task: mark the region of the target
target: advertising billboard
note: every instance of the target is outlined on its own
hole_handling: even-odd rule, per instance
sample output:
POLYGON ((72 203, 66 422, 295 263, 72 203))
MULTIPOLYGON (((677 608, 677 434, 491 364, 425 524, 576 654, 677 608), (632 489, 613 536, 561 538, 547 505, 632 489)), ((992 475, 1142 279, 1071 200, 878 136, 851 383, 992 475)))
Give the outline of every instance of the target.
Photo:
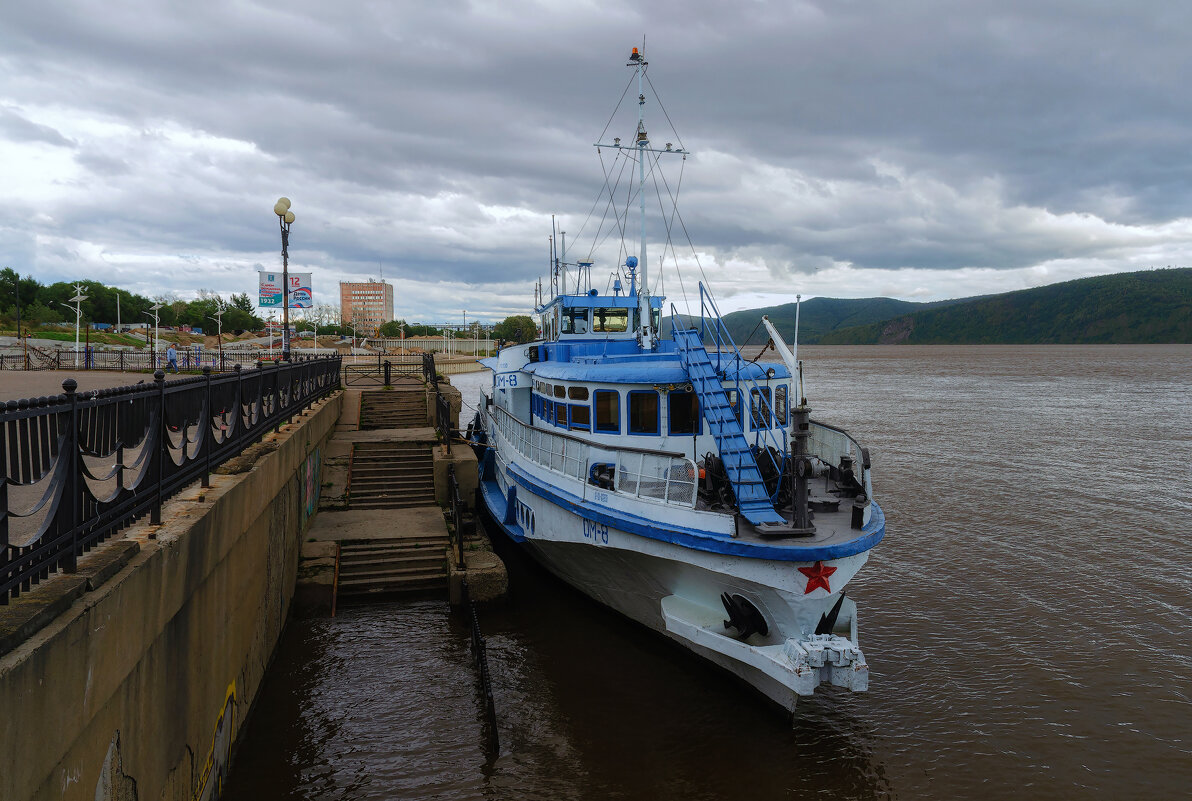
MULTIPOLYGON (((283 304, 283 274, 279 272, 271 272, 259 271, 259 307, 266 308, 280 308, 283 304)), ((289 308, 312 308, 313 300, 311 273, 298 273, 290 272, 288 276, 289 280, 289 308)))

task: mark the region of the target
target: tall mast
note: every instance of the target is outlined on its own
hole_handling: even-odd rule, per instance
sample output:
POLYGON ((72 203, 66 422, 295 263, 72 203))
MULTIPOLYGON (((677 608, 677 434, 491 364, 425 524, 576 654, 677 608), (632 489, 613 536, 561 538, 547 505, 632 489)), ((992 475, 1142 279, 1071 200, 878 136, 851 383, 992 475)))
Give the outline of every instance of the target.
POLYGON ((640 232, 640 244, 639 267, 641 275, 641 288, 639 292, 639 312, 642 325, 642 346, 647 349, 653 349, 655 344, 650 305, 648 282, 646 234, 645 189, 645 162, 649 141, 644 125, 644 108, 645 100, 643 82, 645 69, 648 64, 644 57, 644 52, 640 54, 635 47, 629 61, 629 66, 635 66, 639 93, 639 117, 637 129, 636 146, 638 150, 639 174, 640 232))
MULTIPOLYGON (((639 210, 641 219, 640 226, 640 257, 628 257, 625 264, 630 272, 630 294, 633 295, 633 286, 636 270, 640 270, 637 293, 640 319, 640 334, 643 347, 649 349, 655 348, 658 331, 654 331, 648 284, 646 236, 645 163, 648 153, 688 155, 688 151, 682 148, 674 148, 670 142, 663 148, 652 148, 644 124, 644 107, 645 103, 644 86, 645 72, 648 65, 639 49, 634 47, 626 66, 636 69, 639 94, 638 98, 639 108, 637 134, 635 144, 639 168, 639 210)), ((620 137, 615 137, 612 143, 595 143, 596 148, 609 147, 620 151, 629 149, 630 145, 622 145, 620 137)))

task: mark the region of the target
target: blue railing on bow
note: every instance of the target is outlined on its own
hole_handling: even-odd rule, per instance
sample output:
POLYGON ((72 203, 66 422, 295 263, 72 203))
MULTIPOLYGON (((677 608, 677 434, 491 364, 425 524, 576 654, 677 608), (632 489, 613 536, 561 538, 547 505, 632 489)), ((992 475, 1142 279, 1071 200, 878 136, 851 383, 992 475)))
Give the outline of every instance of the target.
POLYGON ((0 606, 58 571, 75 572, 78 557, 149 512, 152 524, 160 523, 162 503, 196 480, 209 487, 209 472, 341 385, 339 356, 262 365, 218 375, 205 367, 202 375, 166 382, 160 370, 152 382, 80 393, 73 378, 64 381, 61 395, 6 402, 0 406, 0 571, 0 606))

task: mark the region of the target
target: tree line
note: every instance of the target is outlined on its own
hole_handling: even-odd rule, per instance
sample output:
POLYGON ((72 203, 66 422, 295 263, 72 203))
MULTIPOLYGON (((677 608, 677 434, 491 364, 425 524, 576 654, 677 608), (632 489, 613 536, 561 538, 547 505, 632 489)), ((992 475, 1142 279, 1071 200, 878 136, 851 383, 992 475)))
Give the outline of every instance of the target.
POLYGON ((33 328, 61 322, 74 323, 76 305, 69 301, 75 294, 77 283, 86 299, 80 303, 83 324, 106 323, 114 325, 118 322, 139 326, 153 326, 153 304, 159 303, 158 324, 162 326, 187 326, 212 332, 216 331, 216 313, 223 307, 222 330, 227 333, 261 329, 265 322, 256 314, 252 299, 245 293, 232 294, 227 300, 210 290, 200 290, 198 299, 187 301, 164 295, 151 298, 89 280, 71 283, 61 282, 45 285, 31 277, 21 277, 11 267, 0 270, 0 325, 15 327, 19 308, 22 327, 33 328))

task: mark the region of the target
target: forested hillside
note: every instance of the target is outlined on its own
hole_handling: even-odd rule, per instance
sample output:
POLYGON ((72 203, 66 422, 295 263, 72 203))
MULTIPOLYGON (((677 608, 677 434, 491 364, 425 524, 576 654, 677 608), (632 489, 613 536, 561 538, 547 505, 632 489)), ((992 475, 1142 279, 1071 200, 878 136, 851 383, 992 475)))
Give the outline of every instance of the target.
POLYGON ((819 340, 823 344, 991 344, 1192 343, 1192 269, 1171 268, 1089 278, 959 302, 948 306, 917 310, 879 321, 833 331, 819 340))

